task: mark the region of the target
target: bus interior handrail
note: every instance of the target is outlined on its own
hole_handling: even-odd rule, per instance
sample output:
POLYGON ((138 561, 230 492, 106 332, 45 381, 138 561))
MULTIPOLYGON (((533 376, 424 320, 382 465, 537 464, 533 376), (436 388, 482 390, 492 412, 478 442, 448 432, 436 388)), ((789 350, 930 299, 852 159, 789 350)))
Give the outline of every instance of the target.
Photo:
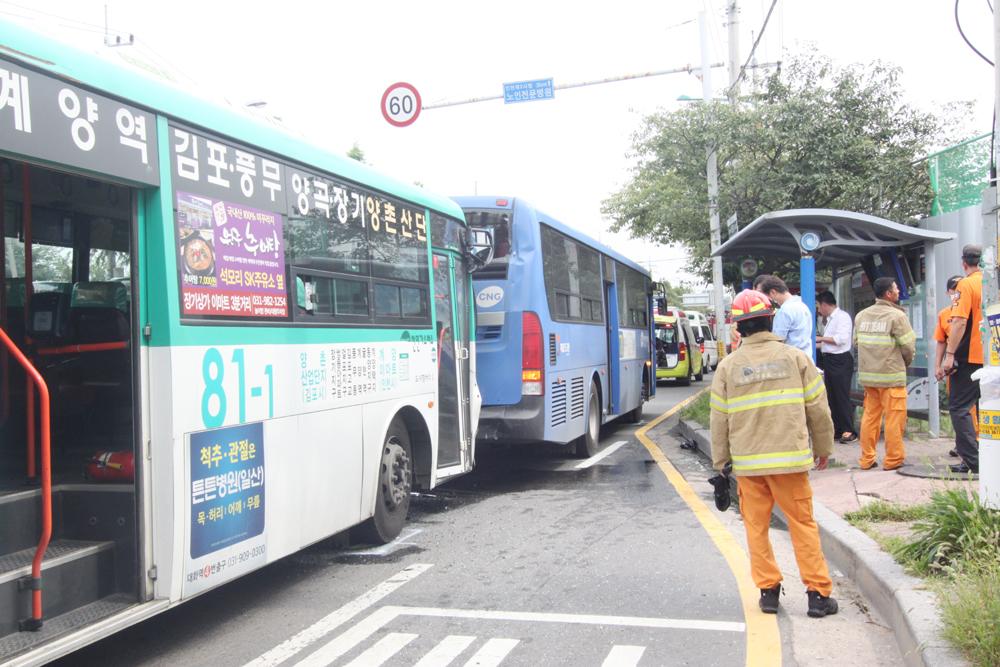
POLYGON ((36 631, 41 629, 43 622, 41 578, 41 564, 51 538, 52 530, 50 413, 50 398, 47 385, 38 370, 12 340, 4 329, 0 326, 0 342, 24 369, 27 377, 27 414, 29 422, 27 435, 29 458, 29 479, 33 476, 34 450, 34 389, 38 391, 40 416, 40 466, 42 513, 42 530, 32 564, 30 587, 32 595, 32 606, 31 617, 21 623, 21 629, 36 631))

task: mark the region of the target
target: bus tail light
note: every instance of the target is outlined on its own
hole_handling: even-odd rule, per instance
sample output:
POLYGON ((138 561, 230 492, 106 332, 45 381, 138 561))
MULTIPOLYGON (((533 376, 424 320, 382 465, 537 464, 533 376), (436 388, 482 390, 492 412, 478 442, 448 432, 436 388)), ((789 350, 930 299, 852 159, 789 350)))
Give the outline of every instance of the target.
POLYGON ((678 361, 685 361, 687 357, 687 346, 685 342, 680 342, 678 346, 678 361))
POLYGON ((525 311, 522 315, 522 395, 540 396, 544 394, 544 350, 542 330, 539 317, 535 312, 525 311))

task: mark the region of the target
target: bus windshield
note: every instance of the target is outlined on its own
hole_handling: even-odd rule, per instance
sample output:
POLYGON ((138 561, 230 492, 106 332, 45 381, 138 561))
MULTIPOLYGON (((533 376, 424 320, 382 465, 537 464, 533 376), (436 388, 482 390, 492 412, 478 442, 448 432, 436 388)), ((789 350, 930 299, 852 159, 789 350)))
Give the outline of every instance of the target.
POLYGON ((502 210, 465 210, 465 216, 469 227, 485 229, 491 232, 493 239, 494 254, 491 262, 478 270, 473 274, 475 278, 482 279, 494 278, 505 279, 507 275, 507 270, 512 242, 510 220, 510 212, 502 210))

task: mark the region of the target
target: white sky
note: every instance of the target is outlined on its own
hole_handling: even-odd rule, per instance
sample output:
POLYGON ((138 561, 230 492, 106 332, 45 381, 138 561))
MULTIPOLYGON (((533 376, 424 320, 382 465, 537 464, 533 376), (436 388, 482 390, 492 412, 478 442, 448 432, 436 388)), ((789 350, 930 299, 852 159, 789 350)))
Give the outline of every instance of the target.
MULTIPOLYGON (((629 181, 631 136, 644 116, 660 108, 675 109, 680 95, 701 97, 701 80, 685 73, 561 91, 554 100, 505 105, 502 100, 425 111, 410 128, 393 128, 382 117, 378 105, 387 85, 402 80, 417 86, 425 104, 501 94, 503 82, 552 77, 556 85, 700 64, 697 13, 708 11, 712 62, 726 61, 725 0, 625 0, 566 3, 514 0, 295 2, 118 0, 108 3, 111 29, 135 34, 136 46, 121 48, 172 73, 180 84, 204 95, 225 98, 237 105, 266 99, 268 113, 282 117, 287 128, 334 152, 344 153, 357 141, 370 163, 392 175, 446 195, 489 194, 524 197, 547 212, 652 268, 656 278, 685 279, 686 251, 610 234, 600 212, 601 201, 629 181)), ((911 102, 927 110, 951 101, 970 100, 976 104, 971 133, 990 130, 993 96, 993 71, 966 46, 955 27, 951 0, 779 0, 757 53, 760 62, 771 62, 809 42, 841 64, 881 59, 904 68, 902 82, 911 102)), ((0 0, 0 17, 24 22, 35 30, 88 49, 115 55, 103 46, 104 2, 100 0, 0 0)), ((992 17, 984 0, 963 0, 959 11, 969 40, 992 60, 992 17)), ((740 59, 745 59, 769 5, 769 0, 740 0, 740 59)), ((726 69, 712 70, 717 95, 726 87, 726 69)))

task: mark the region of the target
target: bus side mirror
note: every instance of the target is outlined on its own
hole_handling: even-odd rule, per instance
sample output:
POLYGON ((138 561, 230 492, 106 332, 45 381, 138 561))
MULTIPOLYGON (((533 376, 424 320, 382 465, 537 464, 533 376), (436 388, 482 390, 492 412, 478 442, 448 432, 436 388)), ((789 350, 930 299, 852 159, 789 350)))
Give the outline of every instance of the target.
POLYGON ((477 228, 469 228, 467 235, 467 240, 465 254, 469 272, 471 273, 487 265, 492 261, 494 254, 493 236, 491 231, 487 229, 477 228))

